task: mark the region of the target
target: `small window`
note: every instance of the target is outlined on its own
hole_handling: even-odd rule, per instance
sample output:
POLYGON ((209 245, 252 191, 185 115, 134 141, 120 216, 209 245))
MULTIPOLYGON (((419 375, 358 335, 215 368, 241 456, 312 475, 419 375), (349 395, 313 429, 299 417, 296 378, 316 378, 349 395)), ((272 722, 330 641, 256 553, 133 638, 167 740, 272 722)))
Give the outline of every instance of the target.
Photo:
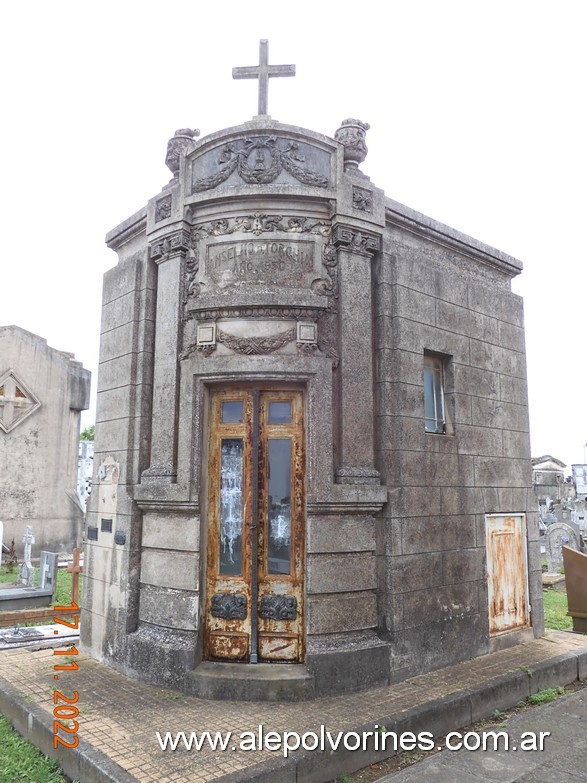
POLYGON ((269 402, 269 424, 290 424, 292 415, 291 408, 291 402, 290 400, 282 402, 269 402))
POLYGON ((444 391, 444 359, 440 356, 424 352, 424 397, 425 431, 429 433, 446 434, 446 425, 444 391))
POLYGON ((222 415, 221 417, 222 423, 243 423, 243 401, 222 401, 222 415))

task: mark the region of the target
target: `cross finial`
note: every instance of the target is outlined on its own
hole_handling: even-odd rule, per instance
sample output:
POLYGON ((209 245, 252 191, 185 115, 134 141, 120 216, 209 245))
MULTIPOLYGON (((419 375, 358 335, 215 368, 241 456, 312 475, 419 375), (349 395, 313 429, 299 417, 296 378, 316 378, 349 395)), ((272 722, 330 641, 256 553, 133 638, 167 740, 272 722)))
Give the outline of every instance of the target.
POLYGON ((268 93, 268 81, 269 77, 280 77, 295 76, 295 65, 268 65, 268 39, 261 39, 259 50, 259 66, 233 67, 232 74, 234 79, 244 79, 259 78, 258 115, 267 115, 268 93))

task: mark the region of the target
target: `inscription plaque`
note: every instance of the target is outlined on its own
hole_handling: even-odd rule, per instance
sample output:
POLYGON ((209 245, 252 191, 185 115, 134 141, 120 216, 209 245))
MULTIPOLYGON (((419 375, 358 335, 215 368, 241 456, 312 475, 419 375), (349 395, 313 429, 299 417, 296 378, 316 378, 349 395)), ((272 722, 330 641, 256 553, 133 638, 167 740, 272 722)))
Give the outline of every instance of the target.
POLYGON ((314 270, 314 243, 309 241, 253 240, 251 241, 236 241, 216 244, 208 247, 205 268, 206 276, 209 282, 222 286, 237 283, 278 283, 283 286, 297 287, 308 283, 306 276, 314 270))

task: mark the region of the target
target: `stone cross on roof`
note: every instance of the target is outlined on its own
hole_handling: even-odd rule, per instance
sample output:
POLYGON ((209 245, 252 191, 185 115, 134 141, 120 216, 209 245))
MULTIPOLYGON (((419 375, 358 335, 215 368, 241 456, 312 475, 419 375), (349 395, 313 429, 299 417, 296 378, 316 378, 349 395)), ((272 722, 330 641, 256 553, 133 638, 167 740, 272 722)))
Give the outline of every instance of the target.
POLYGON ((261 39, 259 50, 259 65, 255 66, 234 67, 232 71, 232 75, 234 79, 246 79, 259 78, 258 115, 267 115, 268 95, 268 81, 269 77, 280 77, 295 76, 295 65, 290 64, 284 65, 268 65, 268 39, 261 39))

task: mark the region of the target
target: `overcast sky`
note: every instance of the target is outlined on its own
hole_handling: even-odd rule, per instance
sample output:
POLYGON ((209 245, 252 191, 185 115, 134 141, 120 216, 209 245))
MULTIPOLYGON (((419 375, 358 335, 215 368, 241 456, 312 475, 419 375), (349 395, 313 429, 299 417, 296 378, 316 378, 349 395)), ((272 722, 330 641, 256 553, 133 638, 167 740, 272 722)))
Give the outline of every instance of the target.
MULTIPOLYGON (((532 449, 533 456, 549 453, 568 463, 583 462, 587 433, 585 350, 587 278, 584 234, 587 169, 585 2, 422 0, 349 3, 335 2, 154 2, 31 0, 0 5, 2 265, 0 279, 0 324, 14 323, 46 338, 52 347, 70 352, 97 376, 102 274, 117 261, 104 244, 105 233, 144 205, 171 177, 164 164, 167 140, 178 127, 199 127, 203 135, 249 120, 256 112, 256 82, 231 80, 232 66, 257 64, 259 38, 268 38, 270 63, 296 63, 297 78, 270 80, 269 113, 275 119, 332 135, 344 117, 356 117, 371 124, 364 172, 390 197, 521 259, 526 269, 512 284, 525 301, 532 449)), ((94 422, 93 410, 84 416, 84 425, 94 422)))

